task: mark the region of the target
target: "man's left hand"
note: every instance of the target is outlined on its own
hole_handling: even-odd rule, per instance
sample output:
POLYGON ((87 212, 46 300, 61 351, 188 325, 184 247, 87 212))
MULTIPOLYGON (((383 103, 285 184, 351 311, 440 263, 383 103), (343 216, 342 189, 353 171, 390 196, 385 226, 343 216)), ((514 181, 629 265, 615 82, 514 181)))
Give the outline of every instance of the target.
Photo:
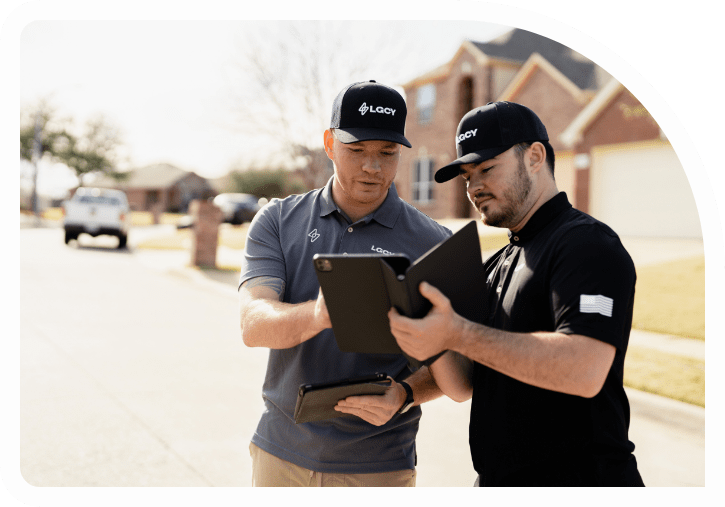
POLYGON ((406 393, 402 385, 392 381, 391 386, 387 388, 386 392, 381 395, 372 395, 352 396, 339 401, 335 408, 337 411, 357 416, 369 423, 377 426, 381 426, 388 422, 398 411, 402 406, 406 398, 406 393))

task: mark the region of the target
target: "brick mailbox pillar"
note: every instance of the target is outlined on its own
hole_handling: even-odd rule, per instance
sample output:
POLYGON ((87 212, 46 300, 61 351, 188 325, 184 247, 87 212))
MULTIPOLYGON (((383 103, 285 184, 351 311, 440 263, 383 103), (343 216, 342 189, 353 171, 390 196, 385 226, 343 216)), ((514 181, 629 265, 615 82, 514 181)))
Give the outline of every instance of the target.
POLYGON ((217 250, 219 225, 222 220, 222 215, 221 210, 209 201, 201 200, 195 200, 190 203, 189 212, 194 221, 192 239, 191 263, 195 266, 206 267, 216 267, 216 254, 217 250))
POLYGON ((152 205, 150 212, 151 211, 153 222, 153 224, 157 225, 161 223, 161 216, 164 210, 164 206, 163 203, 156 203, 152 205))

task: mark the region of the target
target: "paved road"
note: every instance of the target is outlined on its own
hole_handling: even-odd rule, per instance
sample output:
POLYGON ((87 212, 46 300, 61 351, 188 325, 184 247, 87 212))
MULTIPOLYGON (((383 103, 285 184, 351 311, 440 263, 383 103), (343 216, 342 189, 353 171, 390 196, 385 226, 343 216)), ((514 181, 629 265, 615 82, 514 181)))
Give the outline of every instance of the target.
MULTIPOLYGON (((20 472, 29 485, 40 486, 248 486, 251 480, 247 446, 262 408, 260 393, 267 351, 246 348, 238 338, 235 290, 228 285, 190 277, 188 271, 168 270, 150 253, 114 250, 115 239, 87 238, 78 246, 65 247, 59 229, 20 229, 20 472)), ((705 468, 704 410, 637 392, 631 393, 633 415, 631 432, 643 477, 650 486, 704 486, 705 468)), ((458 404, 442 398, 425 406, 418 442, 419 462, 419 486, 471 486, 474 476, 467 447, 468 403, 458 404)))

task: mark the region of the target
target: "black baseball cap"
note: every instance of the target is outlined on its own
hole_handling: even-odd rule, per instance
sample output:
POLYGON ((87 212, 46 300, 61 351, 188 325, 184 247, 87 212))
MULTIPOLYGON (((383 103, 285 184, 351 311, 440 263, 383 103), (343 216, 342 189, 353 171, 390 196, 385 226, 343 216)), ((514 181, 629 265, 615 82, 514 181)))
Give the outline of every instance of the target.
POLYGON ((441 183, 452 179, 458 175, 460 171, 459 165, 470 163, 478 163, 492 158, 506 151, 517 144, 525 142, 545 141, 549 140, 545 127, 539 118, 531 109, 516 103, 504 101, 490 102, 484 106, 476 108, 468 112, 460 121, 456 134, 456 144, 458 159, 437 170, 434 178, 436 182, 441 183))
POLYGON ((330 128, 334 128, 338 139, 345 144, 369 140, 379 140, 390 141, 404 145, 410 148, 411 144, 404 136, 405 123, 407 112, 405 100, 397 91, 390 87, 371 80, 364 82, 357 82, 348 86, 337 95, 333 104, 330 128))

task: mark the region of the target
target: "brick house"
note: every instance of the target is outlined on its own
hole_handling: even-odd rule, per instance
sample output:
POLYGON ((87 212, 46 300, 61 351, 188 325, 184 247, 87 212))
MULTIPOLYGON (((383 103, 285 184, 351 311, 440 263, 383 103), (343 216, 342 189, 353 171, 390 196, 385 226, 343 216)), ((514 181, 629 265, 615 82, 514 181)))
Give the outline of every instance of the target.
POLYGON ((489 43, 464 42, 448 63, 404 85, 409 111, 405 133, 414 148, 403 151, 396 181, 399 195, 433 218, 479 217, 468 201, 462 180, 458 178, 442 184, 434 183, 433 176, 436 169, 456 158, 454 136, 461 117, 470 110, 494 100, 507 100, 523 104, 535 111, 545 124, 556 155, 555 176, 559 190, 565 191, 573 205, 606 223, 622 236, 703 238, 696 206, 686 175, 671 145, 656 122, 639 101, 621 84, 591 61, 554 41, 523 30, 516 29, 489 43))
POLYGON ((162 163, 147 166, 133 170, 125 181, 119 183, 109 178, 102 178, 94 182, 93 185, 122 189, 127 195, 131 209, 135 211, 153 211, 186 212, 190 202, 195 199, 206 199, 217 194, 211 184, 204 178, 193 172, 186 171, 169 164, 162 163))
MULTIPOLYGON (((512 100, 528 106, 537 112, 546 125, 555 150, 563 146, 555 139, 611 77, 598 66, 572 50, 552 40, 524 30, 515 29, 488 43, 465 41, 448 63, 403 85, 407 97, 408 113, 406 136, 414 147, 403 152, 395 185, 402 197, 433 218, 478 216, 466 198, 463 182, 459 178, 443 184, 436 184, 433 179, 435 169, 456 158, 453 139, 460 119, 466 112, 494 100, 512 100)), ((563 170, 562 179, 571 178, 572 171, 563 170)))
POLYGON ((604 87, 559 136, 559 140, 568 151, 575 177, 572 203, 578 208, 605 222, 620 235, 629 236, 691 238, 702 239, 702 230, 695 200, 685 172, 672 146, 654 119, 638 99, 619 82, 613 80, 604 87))

